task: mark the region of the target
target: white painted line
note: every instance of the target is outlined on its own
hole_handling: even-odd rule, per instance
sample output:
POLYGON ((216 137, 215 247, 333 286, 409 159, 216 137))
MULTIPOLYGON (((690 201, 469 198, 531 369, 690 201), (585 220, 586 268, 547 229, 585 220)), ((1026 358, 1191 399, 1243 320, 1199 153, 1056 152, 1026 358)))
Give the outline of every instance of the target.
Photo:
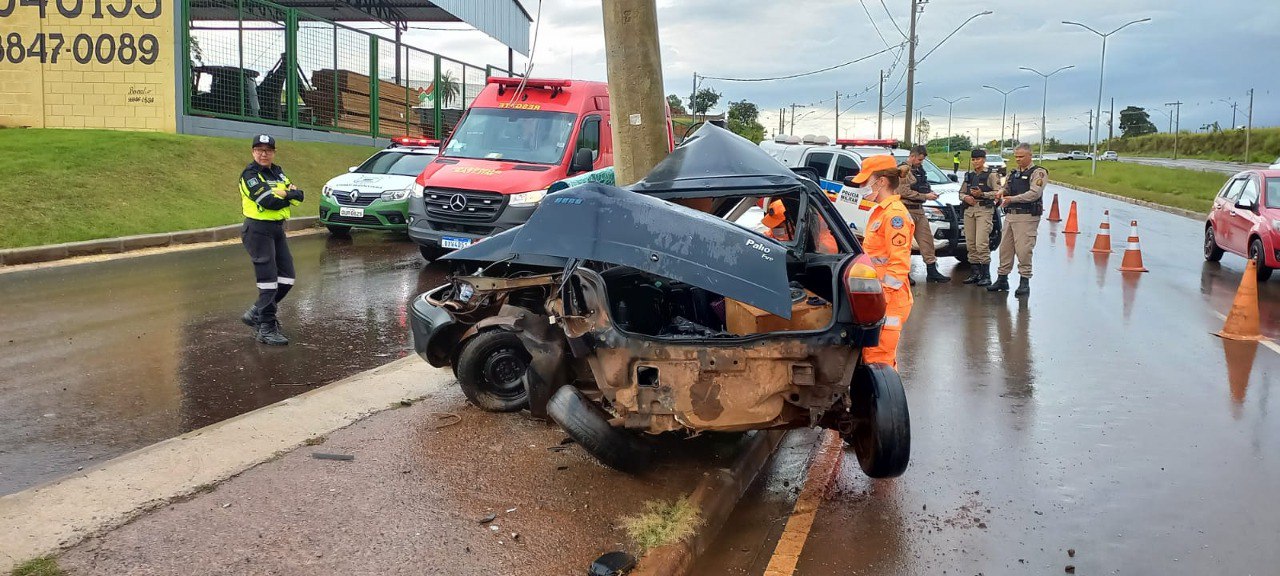
MULTIPOLYGON (((1280 355, 1280 344, 1265 338, 1259 341, 1264 346, 1280 355)), ((1225 323, 1227 316, 1217 311, 1213 311, 1213 314, 1225 323)))

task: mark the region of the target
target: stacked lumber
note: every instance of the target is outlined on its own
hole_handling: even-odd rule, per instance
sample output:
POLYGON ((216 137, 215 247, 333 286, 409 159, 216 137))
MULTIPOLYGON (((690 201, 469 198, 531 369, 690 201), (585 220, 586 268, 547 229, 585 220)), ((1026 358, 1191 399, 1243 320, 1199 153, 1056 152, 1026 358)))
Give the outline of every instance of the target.
MULTIPOLYGON (((311 83, 314 89, 302 93, 303 100, 313 110, 316 125, 333 126, 345 129, 367 132, 371 131, 371 77, 348 70, 327 70, 316 70, 312 75, 311 83)), ((416 97, 412 98, 408 87, 385 80, 378 80, 378 105, 379 131, 383 134, 405 135, 419 137, 432 137, 431 114, 426 115, 425 122, 418 110, 409 107, 411 102, 416 103, 416 97)))

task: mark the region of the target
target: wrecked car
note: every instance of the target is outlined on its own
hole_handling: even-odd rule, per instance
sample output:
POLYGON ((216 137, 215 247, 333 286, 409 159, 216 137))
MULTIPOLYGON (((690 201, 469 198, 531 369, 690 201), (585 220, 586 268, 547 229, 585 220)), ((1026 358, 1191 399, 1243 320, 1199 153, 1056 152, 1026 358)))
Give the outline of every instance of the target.
POLYGON ((884 297, 872 263, 817 184, 784 167, 745 139, 713 125, 704 125, 642 180, 626 189, 595 182, 550 193, 525 224, 445 257, 456 266, 449 282, 414 299, 411 320, 416 352, 434 366, 452 366, 467 397, 482 409, 506 411, 528 408, 535 416, 548 415, 588 452, 608 466, 631 473, 645 469, 651 457, 646 435, 821 427, 836 429, 853 448, 864 471, 874 478, 900 476, 908 464, 910 448, 909 414, 901 379, 892 367, 862 362, 861 348, 877 344, 886 309, 884 297))

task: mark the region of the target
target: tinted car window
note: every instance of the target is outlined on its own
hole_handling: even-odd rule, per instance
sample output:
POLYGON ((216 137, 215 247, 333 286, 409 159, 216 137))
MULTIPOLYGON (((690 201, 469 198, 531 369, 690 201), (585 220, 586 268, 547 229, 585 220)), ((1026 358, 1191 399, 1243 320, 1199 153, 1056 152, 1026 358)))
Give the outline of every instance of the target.
POLYGON ((1266 206, 1269 208, 1280 208, 1280 177, 1268 177, 1266 180, 1266 206))
POLYGON ((1240 195, 1243 188, 1243 180, 1238 179, 1230 182, 1228 186, 1225 187, 1222 195, 1225 199, 1233 201, 1239 198, 1240 195))
POLYGON ((579 138, 577 149, 587 148, 593 152, 593 159, 598 159, 600 148, 600 131, 601 119, 598 117, 590 117, 584 123, 579 138))
POLYGON ((842 154, 836 156, 835 165, 835 170, 831 178, 838 182, 843 182, 845 178, 855 176, 859 170, 858 164, 850 157, 842 154))
POLYGON ((1243 190, 1237 201, 1242 202, 1248 201, 1256 205, 1259 199, 1259 191, 1255 179, 1251 178, 1248 178, 1244 180, 1243 190))
POLYGON ((828 152, 810 154, 806 160, 805 165, 818 171, 821 177, 826 177, 828 176, 833 154, 828 152))

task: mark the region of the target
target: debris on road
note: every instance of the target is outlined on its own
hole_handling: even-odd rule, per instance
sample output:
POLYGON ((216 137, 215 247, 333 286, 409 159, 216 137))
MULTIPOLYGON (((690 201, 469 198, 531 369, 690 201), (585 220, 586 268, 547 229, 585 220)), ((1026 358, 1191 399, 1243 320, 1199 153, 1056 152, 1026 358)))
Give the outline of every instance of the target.
POLYGON ((497 518, 496 514, 491 513, 478 521, 479 524, 487 524, 493 521, 497 518))
POLYGON ((591 576, 621 576, 627 573, 635 567, 636 563, 636 559, 628 553, 619 551, 615 551, 602 555, 592 563, 588 573, 591 576))

